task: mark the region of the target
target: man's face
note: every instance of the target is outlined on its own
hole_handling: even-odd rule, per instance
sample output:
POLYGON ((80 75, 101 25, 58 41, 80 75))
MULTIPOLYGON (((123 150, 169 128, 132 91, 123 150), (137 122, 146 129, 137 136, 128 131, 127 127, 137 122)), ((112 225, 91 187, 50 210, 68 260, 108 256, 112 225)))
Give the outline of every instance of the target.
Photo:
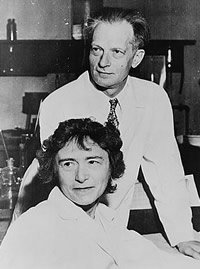
POLYGON ((80 149, 74 141, 68 143, 57 153, 56 158, 56 163, 58 174, 59 184, 62 191, 65 196, 73 202, 78 205, 83 207, 91 204, 95 202, 104 192, 107 186, 110 175, 110 169, 109 162, 108 153, 102 149, 90 139, 87 139, 85 142, 86 147, 90 149, 88 150, 80 149))
POLYGON ((104 88, 115 89, 118 93, 124 86, 132 64, 135 52, 133 49, 132 41, 133 39, 133 32, 132 28, 130 24, 124 21, 125 22, 105 23, 100 23, 96 28, 93 35, 93 39, 91 44, 90 57, 89 55, 91 77, 94 82, 98 85, 104 88))

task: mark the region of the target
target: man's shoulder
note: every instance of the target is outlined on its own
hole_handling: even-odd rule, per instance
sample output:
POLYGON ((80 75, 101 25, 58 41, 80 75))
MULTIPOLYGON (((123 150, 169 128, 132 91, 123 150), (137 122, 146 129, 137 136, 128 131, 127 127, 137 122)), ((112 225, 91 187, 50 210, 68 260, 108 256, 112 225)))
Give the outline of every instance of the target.
POLYGON ((84 90, 88 87, 85 87, 89 80, 87 71, 86 73, 85 71, 84 73, 74 80, 66 84, 49 94, 45 100, 42 102, 45 104, 49 104, 53 103, 54 104, 57 102, 62 102, 62 100, 65 100, 66 103, 66 100, 67 102, 69 95, 71 100, 74 97, 72 96, 77 97, 77 96, 80 92, 81 91, 86 91, 84 90))
POLYGON ((153 100, 160 99, 164 99, 168 98, 167 95, 167 94, 163 87, 154 82, 143 79, 138 78, 134 77, 130 77, 130 79, 129 79, 131 87, 133 88, 135 93, 137 97, 142 99, 143 101, 147 100, 147 102, 149 102, 151 98, 153 100))
POLYGON ((131 83, 135 86, 134 87, 140 90, 147 91, 154 91, 163 90, 163 88, 161 86, 154 82, 147 80, 135 77, 131 77, 130 75, 129 79, 130 83, 131 83))

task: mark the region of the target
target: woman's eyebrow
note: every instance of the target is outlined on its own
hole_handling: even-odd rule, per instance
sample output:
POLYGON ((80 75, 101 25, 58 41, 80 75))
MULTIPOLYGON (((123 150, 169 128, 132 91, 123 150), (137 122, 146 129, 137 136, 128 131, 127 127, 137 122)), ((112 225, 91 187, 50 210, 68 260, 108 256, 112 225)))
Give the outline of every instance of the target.
POLYGON ((58 164, 59 164, 65 161, 75 161, 75 159, 73 158, 65 158, 58 160, 58 164))
POLYGON ((99 159, 103 160, 104 158, 102 156, 98 156, 94 155, 96 156, 90 156, 86 158, 87 160, 90 159, 99 159))

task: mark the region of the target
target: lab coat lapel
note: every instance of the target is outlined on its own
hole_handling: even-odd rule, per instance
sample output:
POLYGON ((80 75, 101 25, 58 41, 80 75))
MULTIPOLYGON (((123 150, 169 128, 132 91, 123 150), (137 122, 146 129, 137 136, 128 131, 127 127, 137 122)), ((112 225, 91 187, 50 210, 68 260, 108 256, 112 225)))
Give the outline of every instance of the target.
POLYGON ((144 126, 144 122, 146 109, 145 99, 146 99, 144 95, 143 97, 143 92, 140 91, 140 89, 135 88, 133 94, 133 114, 131 117, 132 121, 131 122, 134 126, 135 135, 137 135, 141 129, 141 126, 144 126))
POLYGON ((115 249, 116 247, 116 245, 114 241, 113 243, 112 236, 106 232, 105 226, 100 223, 98 223, 86 215, 86 218, 82 218, 79 223, 79 231, 84 233, 87 234, 90 239, 96 242, 100 248, 104 250, 108 255, 112 257, 116 264, 118 264, 118 257, 115 249))
POLYGON ((129 150, 130 144, 134 144, 134 151, 142 150, 138 147, 144 143, 140 143, 141 139, 143 140, 144 134, 145 136, 144 128, 146 128, 146 121, 145 123, 147 109, 146 108, 145 98, 143 98, 143 93, 133 85, 132 85, 131 81, 128 81, 127 89, 124 90, 125 91, 127 90, 127 94, 123 96, 123 94, 121 97, 122 117, 119 128, 121 133, 122 139, 123 141, 127 141, 128 142, 123 144, 123 151, 125 152, 129 152, 129 150))
POLYGON ((51 202, 55 208, 55 210, 60 217, 64 220, 71 221, 75 223, 76 223, 77 232, 78 232, 85 235, 97 244, 102 249, 109 255, 112 257, 116 264, 117 264, 117 256, 114 250, 115 243, 108 239, 104 228, 100 222, 94 220, 85 213, 82 209, 78 207, 72 202, 65 197, 58 188, 59 187, 55 187, 50 194, 49 199, 48 197, 49 202, 51 202))

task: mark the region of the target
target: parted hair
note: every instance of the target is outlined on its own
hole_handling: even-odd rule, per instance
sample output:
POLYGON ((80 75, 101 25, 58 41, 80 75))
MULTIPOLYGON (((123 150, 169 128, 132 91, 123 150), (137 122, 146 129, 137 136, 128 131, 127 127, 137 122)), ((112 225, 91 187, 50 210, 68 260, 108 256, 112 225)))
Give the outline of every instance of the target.
POLYGON ((85 118, 83 119, 71 119, 60 123, 54 134, 44 141, 41 149, 37 151, 36 155, 40 165, 39 170, 39 176, 43 182, 50 182, 55 181, 55 185, 57 185, 57 173, 55 167, 55 158, 58 151, 64 147, 68 143, 72 141, 76 143, 80 149, 89 150, 86 145, 85 141, 86 142, 88 138, 90 139, 101 148, 107 152, 108 154, 110 165, 110 178, 105 193, 114 192, 116 189, 116 184, 113 183, 113 180, 118 178, 122 176, 125 170, 125 165, 123 159, 123 154, 121 150, 122 145, 122 141, 120 137, 120 133, 118 129, 114 127, 111 123, 107 122, 103 125, 89 118, 85 118))
POLYGON ((150 37, 150 30, 147 22, 146 21, 140 14, 137 10, 126 9, 122 8, 115 8, 107 7, 98 11, 90 16, 85 24, 84 31, 84 35, 86 40, 88 40, 89 44, 91 43, 93 36, 94 31, 97 25, 102 22, 107 23, 111 23, 127 21, 132 27, 134 35, 133 45, 133 49, 141 49, 145 47, 149 41, 150 37))

